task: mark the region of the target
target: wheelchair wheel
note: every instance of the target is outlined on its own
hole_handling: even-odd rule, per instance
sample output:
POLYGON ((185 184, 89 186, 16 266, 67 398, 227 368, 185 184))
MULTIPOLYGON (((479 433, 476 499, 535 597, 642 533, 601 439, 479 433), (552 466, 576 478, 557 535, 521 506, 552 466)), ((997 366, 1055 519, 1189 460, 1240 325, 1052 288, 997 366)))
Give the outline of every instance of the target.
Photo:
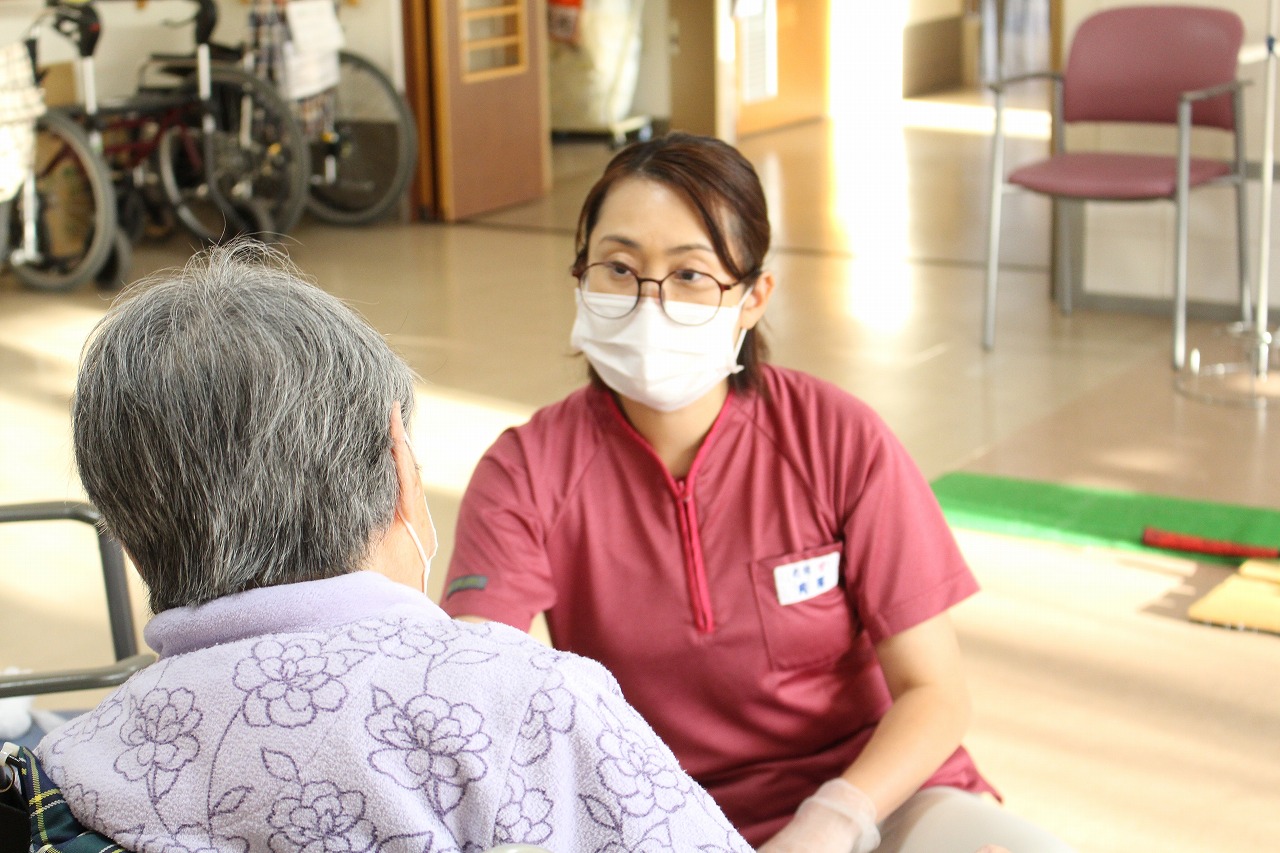
POLYGON ((12 200, 7 200, 0 203, 0 259, 7 259, 9 252, 9 225, 12 207, 12 200))
POLYGON ((117 228, 115 195, 109 171, 92 148, 84 131, 72 118, 57 110, 49 110, 37 120, 34 176, 36 211, 26 210, 25 188, 11 201, 6 255, 15 275, 25 286, 46 291, 69 291, 94 279, 111 254, 117 228), (35 226, 35 250, 28 253, 24 238, 24 227, 30 216, 35 226))
POLYGON ((297 223, 305 207, 309 156, 301 129, 289 106, 266 82, 235 67, 214 66, 212 70, 212 106, 216 127, 213 137, 207 141, 197 112, 187 124, 166 129, 157 148, 157 168, 166 197, 180 222, 205 243, 217 243, 243 233, 262 231, 264 226, 285 233, 297 223))
POLYGON ((242 201, 238 200, 233 201, 233 208, 242 230, 232 236, 252 236, 264 242, 274 242, 282 233, 275 224, 270 208, 265 202, 259 199, 248 198, 242 201))
POLYGON ((311 172, 308 208, 317 218, 331 223, 351 225, 369 223, 383 216, 399 201, 413 173, 417 158, 417 133, 413 115, 387 76, 367 59, 347 52, 339 53, 339 82, 334 93, 334 133, 310 141, 311 172))
POLYGON ((132 266, 133 254, 133 243, 124 229, 118 228, 115 233, 112 249, 102 267, 94 278, 100 290, 116 290, 128 284, 132 266))

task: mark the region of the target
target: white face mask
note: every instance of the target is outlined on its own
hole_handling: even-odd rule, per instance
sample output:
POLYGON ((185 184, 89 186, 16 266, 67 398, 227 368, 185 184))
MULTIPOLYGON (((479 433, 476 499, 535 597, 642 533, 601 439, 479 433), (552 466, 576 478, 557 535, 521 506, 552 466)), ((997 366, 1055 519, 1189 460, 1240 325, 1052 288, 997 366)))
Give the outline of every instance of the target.
MULTIPOLYGON (((684 326, 669 319, 656 299, 644 297, 632 312, 618 319, 603 318, 587 309, 582 300, 605 301, 633 299, 609 294, 585 294, 577 290, 577 313, 571 336, 571 346, 583 352, 601 379, 618 394, 661 412, 677 411, 701 398, 725 378, 744 369, 736 361, 746 333, 737 327, 743 304, 722 307, 710 321, 700 326, 684 326)), ((668 302, 668 311, 678 311, 686 306, 668 302)))
MULTIPOLYGON (((420 539, 413 527, 397 508, 394 513, 404 526, 410 537, 419 555, 424 567, 422 585, 422 592, 426 591, 427 580, 430 574, 431 565, 431 557, 427 555, 420 539)), ((428 520, 432 530, 432 540, 438 543, 433 521, 428 520)))

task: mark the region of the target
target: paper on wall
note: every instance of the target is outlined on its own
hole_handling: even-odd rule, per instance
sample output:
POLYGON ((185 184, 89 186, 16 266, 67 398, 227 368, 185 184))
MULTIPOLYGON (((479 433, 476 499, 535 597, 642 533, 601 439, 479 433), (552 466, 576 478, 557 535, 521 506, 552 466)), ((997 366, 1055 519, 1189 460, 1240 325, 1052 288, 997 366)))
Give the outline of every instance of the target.
POLYGON ((292 40, 298 53, 336 52, 345 46, 344 36, 332 0, 290 0, 286 6, 286 18, 292 40))

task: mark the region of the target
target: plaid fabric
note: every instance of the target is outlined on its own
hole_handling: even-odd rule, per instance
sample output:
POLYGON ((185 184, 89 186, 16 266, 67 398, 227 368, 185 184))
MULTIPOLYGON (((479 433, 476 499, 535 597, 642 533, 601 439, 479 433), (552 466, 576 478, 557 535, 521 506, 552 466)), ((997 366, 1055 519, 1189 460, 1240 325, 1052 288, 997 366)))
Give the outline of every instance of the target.
POLYGON ((45 775, 35 756, 26 747, 17 747, 22 796, 26 800, 30 823, 31 850, 37 853, 129 853, 123 848, 103 835, 88 830, 76 820, 57 786, 45 775))

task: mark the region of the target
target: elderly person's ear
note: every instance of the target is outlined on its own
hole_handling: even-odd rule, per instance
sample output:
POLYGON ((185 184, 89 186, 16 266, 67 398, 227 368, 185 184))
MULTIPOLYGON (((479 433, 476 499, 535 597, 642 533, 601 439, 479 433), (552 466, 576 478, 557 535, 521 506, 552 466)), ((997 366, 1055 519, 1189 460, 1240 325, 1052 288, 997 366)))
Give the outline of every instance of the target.
POLYGON ((400 401, 396 401, 391 407, 389 421, 390 450, 396 473, 398 490, 393 518, 390 524, 373 545, 367 567, 395 581, 424 592, 431 559, 437 549, 437 539, 425 498, 415 457, 405 432, 400 401))

